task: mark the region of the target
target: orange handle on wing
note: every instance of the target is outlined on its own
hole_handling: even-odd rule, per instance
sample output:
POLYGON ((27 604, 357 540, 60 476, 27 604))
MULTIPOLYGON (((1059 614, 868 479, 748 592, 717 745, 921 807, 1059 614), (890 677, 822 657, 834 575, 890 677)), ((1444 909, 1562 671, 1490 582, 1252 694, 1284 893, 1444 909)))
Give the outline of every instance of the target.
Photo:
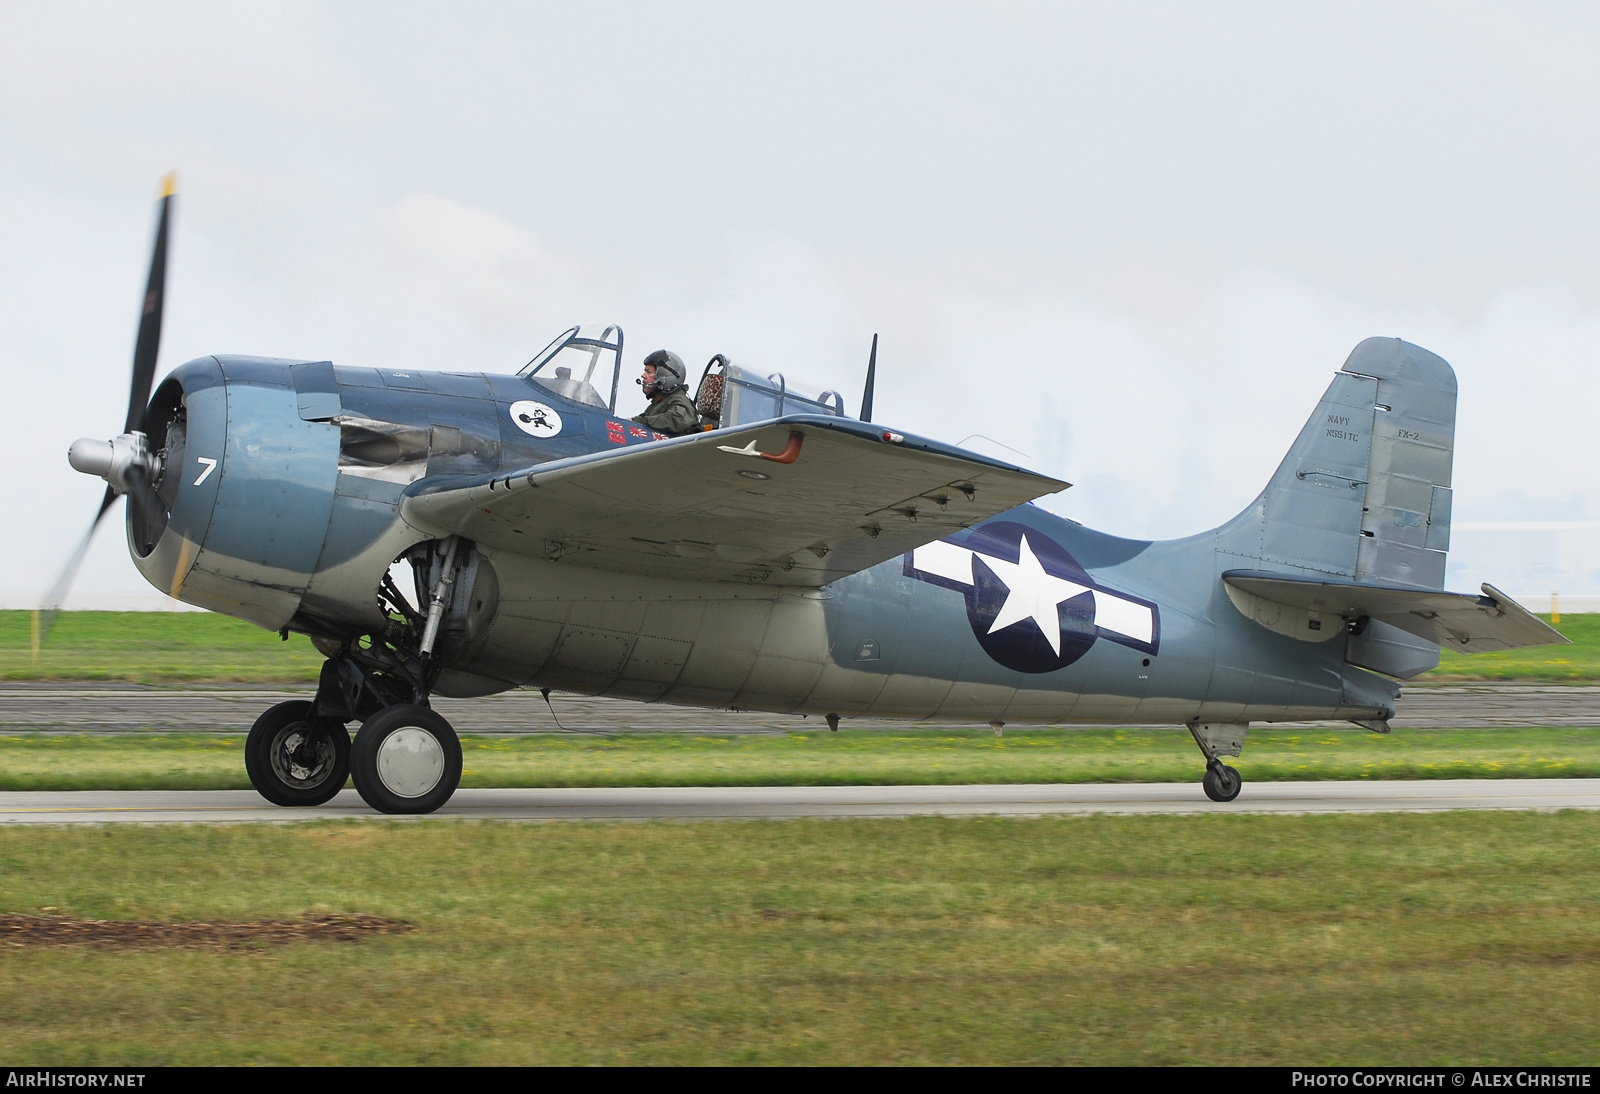
POLYGON ((781 453, 777 454, 760 453, 761 459, 782 464, 791 464, 796 461, 800 453, 804 435, 798 431, 793 431, 790 435, 787 445, 781 453))

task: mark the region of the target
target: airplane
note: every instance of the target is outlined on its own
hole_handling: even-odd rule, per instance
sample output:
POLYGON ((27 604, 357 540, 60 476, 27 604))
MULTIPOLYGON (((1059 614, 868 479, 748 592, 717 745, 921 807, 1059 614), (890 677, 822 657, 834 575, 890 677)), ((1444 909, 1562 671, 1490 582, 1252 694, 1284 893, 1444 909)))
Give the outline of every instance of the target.
POLYGON ((314 698, 275 704, 250 727, 244 755, 253 787, 279 806, 324 804, 350 779, 363 800, 383 814, 429 814, 448 802, 461 779, 462 747, 430 696, 468 697, 530 687, 682 705, 824 716, 830 728, 854 716, 1007 724, 1186 725, 1204 760, 1203 792, 1218 803, 1236 800, 1243 783, 1235 767, 1251 723, 1334 718, 1386 733, 1402 683, 1437 665, 1441 646, 1468 653, 1568 641, 1490 584, 1477 594, 1445 592, 1457 380, 1444 359, 1396 338, 1368 338, 1353 349, 1263 492, 1233 520, 1187 539, 1152 541, 1108 536, 1031 504, 1070 484, 1000 460, 872 422, 875 335, 860 417, 846 415, 842 396, 712 357, 695 391, 703 430, 670 438, 618 415, 624 341, 620 326, 571 327, 515 375, 352 366, 323 361, 211 355, 178 366, 151 392, 160 337, 173 185, 163 188, 123 433, 71 445, 70 465, 108 484, 93 525, 44 604, 47 628, 102 516, 125 495, 127 547, 143 577, 174 598, 288 635, 301 632, 326 657, 314 698))

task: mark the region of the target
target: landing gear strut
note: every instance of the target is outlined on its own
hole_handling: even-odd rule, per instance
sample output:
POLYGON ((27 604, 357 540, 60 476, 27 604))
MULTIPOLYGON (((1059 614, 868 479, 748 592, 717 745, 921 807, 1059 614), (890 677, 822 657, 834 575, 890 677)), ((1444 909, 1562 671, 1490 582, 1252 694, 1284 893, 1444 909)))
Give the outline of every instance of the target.
POLYGON ((1207 768, 1203 780, 1203 789, 1208 798, 1219 803, 1231 802, 1237 798, 1242 788, 1242 778, 1236 769, 1222 762, 1221 756, 1240 756, 1249 723, 1215 723, 1189 722, 1187 726, 1206 760, 1207 768))
POLYGON ((452 726, 429 706, 429 694, 446 666, 492 617, 496 586, 493 572, 471 543, 455 537, 415 546, 402 557, 413 569, 420 612, 386 574, 379 589, 379 605, 390 618, 385 631, 345 640, 313 638, 327 656, 315 700, 280 703, 261 716, 247 738, 246 761, 252 784, 268 800, 281 805, 319 805, 331 799, 349 778, 366 804, 387 814, 429 814, 444 805, 458 788, 462 770, 462 749, 452 726), (362 721, 353 743, 344 726, 354 720, 362 721))
POLYGON ((449 722, 428 706, 428 686, 432 679, 426 657, 416 658, 390 642, 347 643, 325 663, 315 706, 342 729, 345 720, 362 719, 353 743, 346 746, 348 773, 362 799, 373 809, 390 814, 431 813, 446 803, 459 785, 463 754, 457 737, 449 722))

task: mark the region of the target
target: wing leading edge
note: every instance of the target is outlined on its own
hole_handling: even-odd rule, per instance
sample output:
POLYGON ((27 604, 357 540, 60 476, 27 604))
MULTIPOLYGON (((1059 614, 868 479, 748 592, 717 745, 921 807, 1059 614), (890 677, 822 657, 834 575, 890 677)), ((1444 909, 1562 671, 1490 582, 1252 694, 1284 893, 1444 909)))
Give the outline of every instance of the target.
MULTIPOLYGON (((1367 616, 1447 648, 1473 653, 1571 642, 1495 587, 1483 583, 1480 595, 1306 577, 1258 571, 1233 570, 1221 576, 1236 604, 1240 603, 1234 589, 1296 611, 1336 617, 1350 623, 1367 616)), ((1319 641, 1339 633, 1332 629, 1311 639, 1319 641)), ((1246 614, 1262 620, 1241 604, 1246 614)))
POLYGON ((460 534, 492 547, 599 568, 667 577, 813 587, 852 574, 1070 484, 931 441, 886 432, 867 423, 817 416, 796 416, 556 461, 488 478, 426 478, 409 488, 400 512, 409 523, 434 535, 460 534))

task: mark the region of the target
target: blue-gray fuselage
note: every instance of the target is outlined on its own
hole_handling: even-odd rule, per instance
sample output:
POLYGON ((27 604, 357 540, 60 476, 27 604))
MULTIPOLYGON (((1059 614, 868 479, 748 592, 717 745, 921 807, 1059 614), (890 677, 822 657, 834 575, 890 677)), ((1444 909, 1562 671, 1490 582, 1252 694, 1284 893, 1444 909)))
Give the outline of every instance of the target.
MULTIPOLYGON (((483 605, 437 686, 440 692, 476 695, 528 684, 704 706, 1017 723, 1176 723, 1390 716, 1399 686, 1350 662, 1340 619, 1312 640, 1275 632, 1242 612, 1223 587, 1222 572, 1262 558, 1262 513, 1253 509, 1218 529, 1182 540, 1151 542, 1110 537, 1027 504, 910 553, 814 589, 693 581, 596 570, 543 552, 484 549, 483 605)), ((171 438, 163 495, 172 509, 165 533, 147 554, 129 539, 136 565, 157 588, 204 607, 336 644, 390 625, 375 593, 394 560, 432 534, 406 523, 400 504, 421 480, 490 475, 622 447, 660 443, 660 435, 521 376, 375 369, 239 357, 206 357, 180 366, 152 401, 152 439, 171 438), (515 410, 530 400, 555 411, 556 430, 515 410)))

